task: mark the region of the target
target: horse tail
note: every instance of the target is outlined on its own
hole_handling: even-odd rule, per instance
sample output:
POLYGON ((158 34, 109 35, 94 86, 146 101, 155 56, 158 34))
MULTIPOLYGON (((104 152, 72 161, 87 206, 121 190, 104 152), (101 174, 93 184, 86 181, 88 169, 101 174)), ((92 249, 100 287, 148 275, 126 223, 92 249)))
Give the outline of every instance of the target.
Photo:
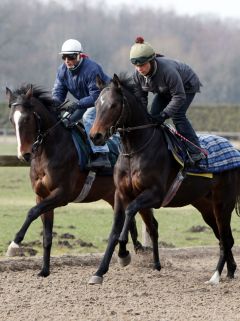
POLYGON ((237 193, 236 198, 235 209, 238 216, 240 217, 240 168, 238 168, 237 184, 236 189, 237 187, 237 193))

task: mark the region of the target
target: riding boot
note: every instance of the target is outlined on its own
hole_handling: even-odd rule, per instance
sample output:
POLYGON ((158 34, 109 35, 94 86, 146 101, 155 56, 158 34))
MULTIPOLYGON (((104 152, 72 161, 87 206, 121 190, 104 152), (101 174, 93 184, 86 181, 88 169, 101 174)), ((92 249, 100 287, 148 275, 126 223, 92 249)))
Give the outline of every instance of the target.
POLYGON ((111 168, 111 164, 108 155, 108 153, 94 153, 90 158, 89 162, 87 166, 87 167, 92 169, 107 168, 111 168))

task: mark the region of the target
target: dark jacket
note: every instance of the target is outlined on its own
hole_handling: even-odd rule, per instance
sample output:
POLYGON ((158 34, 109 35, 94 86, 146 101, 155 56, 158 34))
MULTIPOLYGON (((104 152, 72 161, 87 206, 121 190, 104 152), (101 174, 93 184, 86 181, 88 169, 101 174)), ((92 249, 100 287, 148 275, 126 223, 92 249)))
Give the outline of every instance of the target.
POLYGON ((148 92, 151 92, 155 94, 159 94, 169 98, 169 103, 164 110, 168 115, 170 117, 182 106, 185 101, 186 97, 186 93, 195 93, 200 91, 201 82, 195 72, 187 64, 171 59, 164 57, 156 57, 154 60, 154 67, 151 76, 142 76, 136 69, 133 78, 136 85, 136 94, 142 102, 145 107, 147 107, 148 99, 148 92))
POLYGON ((86 108, 93 107, 95 102, 99 95, 100 91, 96 84, 96 77, 97 73, 107 84, 110 80, 110 79, 103 71, 100 65, 94 61, 90 59, 85 57, 80 64, 75 70, 69 70, 64 63, 58 68, 57 74, 52 93, 53 98, 56 102, 61 103, 65 101, 68 91, 77 99, 77 103, 79 106, 79 108, 86 108))

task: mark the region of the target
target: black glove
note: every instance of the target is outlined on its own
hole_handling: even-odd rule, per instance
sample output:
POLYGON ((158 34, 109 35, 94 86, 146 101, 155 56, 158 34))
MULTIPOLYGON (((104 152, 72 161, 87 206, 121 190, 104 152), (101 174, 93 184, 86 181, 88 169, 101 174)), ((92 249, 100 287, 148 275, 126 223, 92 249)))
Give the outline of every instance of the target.
POLYGON ((165 120, 169 118, 168 114, 165 112, 161 112, 160 114, 154 117, 159 125, 163 124, 165 121, 165 120))
POLYGON ((62 122, 66 128, 70 128, 72 124, 72 122, 70 120, 71 115, 68 111, 64 113, 64 116, 63 114, 61 121, 62 119, 62 122))
POLYGON ((75 102, 74 102, 70 104, 67 109, 68 112, 71 113, 71 114, 79 108, 79 105, 75 102))

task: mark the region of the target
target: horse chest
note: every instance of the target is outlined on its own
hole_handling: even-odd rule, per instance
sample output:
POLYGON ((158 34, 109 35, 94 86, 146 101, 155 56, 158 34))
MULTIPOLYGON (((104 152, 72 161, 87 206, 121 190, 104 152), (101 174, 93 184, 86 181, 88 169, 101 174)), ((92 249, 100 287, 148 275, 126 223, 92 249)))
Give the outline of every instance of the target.
POLYGON ((118 178, 117 184, 122 191, 123 192, 126 194, 132 193, 137 194, 143 189, 142 179, 139 171, 132 171, 128 170, 123 173, 122 174, 119 179, 118 178))

